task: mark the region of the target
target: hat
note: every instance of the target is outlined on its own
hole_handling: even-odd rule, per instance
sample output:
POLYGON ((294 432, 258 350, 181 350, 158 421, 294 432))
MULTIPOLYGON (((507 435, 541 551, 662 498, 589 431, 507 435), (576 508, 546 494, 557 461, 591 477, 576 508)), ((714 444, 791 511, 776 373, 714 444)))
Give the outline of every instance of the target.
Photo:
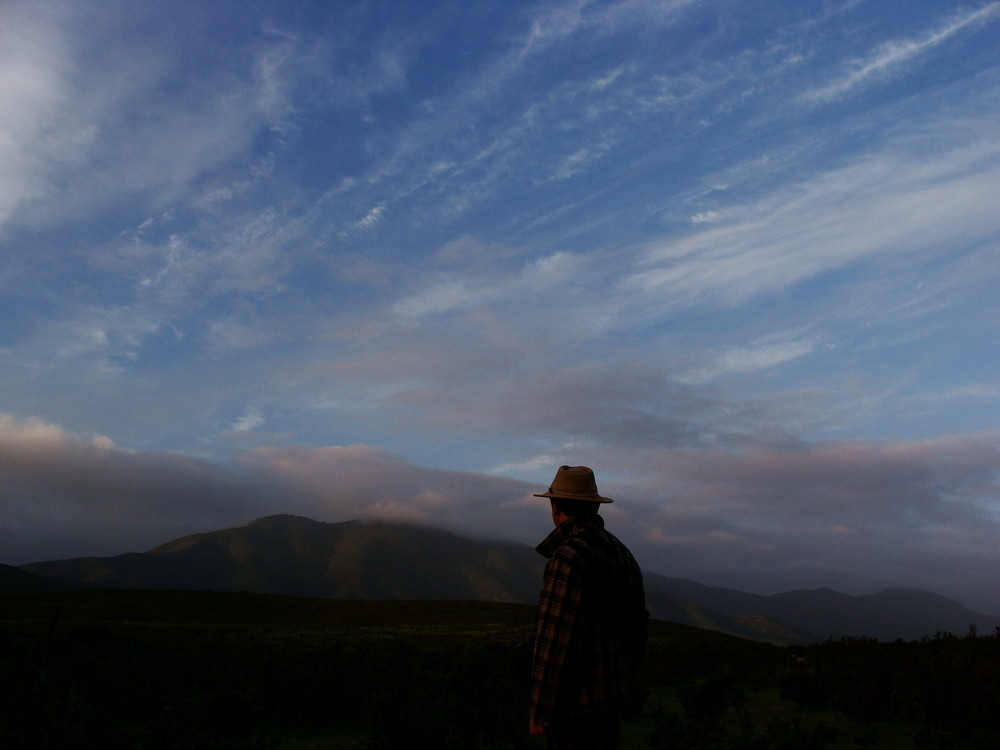
POLYGON ((601 496, 598 492, 595 477, 591 468, 584 466, 572 466, 564 465, 558 469, 547 493, 535 493, 534 496, 541 497, 558 498, 606 503, 614 502, 611 498, 601 496))

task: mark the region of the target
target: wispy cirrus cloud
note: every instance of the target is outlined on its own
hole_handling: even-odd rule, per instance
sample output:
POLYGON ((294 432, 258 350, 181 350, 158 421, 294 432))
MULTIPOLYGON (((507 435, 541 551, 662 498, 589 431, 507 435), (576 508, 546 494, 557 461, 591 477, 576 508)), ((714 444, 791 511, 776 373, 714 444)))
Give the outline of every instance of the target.
MULTIPOLYGON (((34 77, 39 80, 29 97, 8 90, 3 107, 11 121, 23 123, 9 134, 10 143, 22 156, 0 168, 0 180, 10 181, 13 168, 31 158, 36 179, 30 191, 8 201, 7 216, 19 207, 21 220, 37 224, 106 209, 116 202, 156 191, 159 205, 166 206, 201 175, 249 153, 254 139, 261 131, 284 117, 287 99, 280 94, 273 66, 249 71, 246 80, 224 75, 206 81, 201 95, 169 96, 158 90, 180 64, 161 49, 118 49, 113 57, 101 59, 94 49, 82 49, 68 41, 71 27, 50 25, 44 31, 55 38, 45 48, 59 50, 34 77), (125 110, 137 116, 121 116, 125 110)), ((31 183, 22 180, 19 173, 13 175, 21 190, 31 183)))
MULTIPOLYGON (((863 261, 866 257, 927 252, 943 240, 964 245, 989 238, 997 229, 992 215, 990 189, 1000 181, 999 144, 985 139, 972 146, 957 145, 932 155, 922 151, 926 144, 918 142, 866 156, 845 167, 811 176, 808 182, 786 187, 761 198, 755 205, 730 210, 730 221, 719 221, 700 232, 650 248, 637 265, 635 272, 621 279, 621 292, 637 294, 637 300, 656 298, 651 304, 667 309, 713 301, 736 305, 755 295, 793 285, 810 278, 863 261)), ((968 132, 975 139, 981 131, 974 126, 968 132)))
POLYGON ((941 25, 919 36, 883 42, 866 57, 853 60, 849 71, 840 77, 820 87, 806 92, 799 97, 803 102, 824 103, 833 101, 871 84, 905 72, 909 64, 965 31, 977 29, 1000 19, 1000 3, 992 2, 982 7, 963 12, 945 20, 941 25))
POLYGON ((809 354, 815 350, 816 342, 810 337, 793 336, 787 339, 781 335, 776 341, 770 336, 767 340, 750 342, 747 347, 729 347, 711 357, 711 362, 677 378, 679 382, 688 383, 703 382, 733 374, 744 374, 765 370, 809 354))
POLYGON ((72 52, 68 43, 60 32, 32 14, 19 13, 19 26, 15 34, 13 24, 0 26, 0 101, 3 113, 0 117, 0 193, 0 228, 23 201, 39 197, 45 190, 45 177, 51 170, 51 163, 73 163, 78 150, 93 137, 85 123, 76 125, 72 131, 54 132, 44 125, 59 119, 58 113, 70 97, 64 72, 72 52))

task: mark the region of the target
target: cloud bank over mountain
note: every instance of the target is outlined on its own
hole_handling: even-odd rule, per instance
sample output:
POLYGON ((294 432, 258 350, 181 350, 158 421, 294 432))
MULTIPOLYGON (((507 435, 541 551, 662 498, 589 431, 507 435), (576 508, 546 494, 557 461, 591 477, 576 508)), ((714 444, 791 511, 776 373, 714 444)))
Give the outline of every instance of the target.
MULTIPOLYGON (((602 489, 618 501, 603 510, 610 527, 630 542, 649 571, 705 579, 717 584, 766 592, 821 584, 866 594, 888 585, 908 585, 946 592, 987 612, 997 603, 991 579, 1000 562, 995 543, 1000 528, 979 502, 995 490, 995 467, 1000 454, 991 435, 904 445, 838 444, 756 447, 738 451, 666 451, 641 463, 624 451, 610 473, 629 477, 628 481, 601 480, 602 489)), ((531 495, 545 487, 499 476, 420 467, 370 446, 252 448, 221 464, 172 453, 138 453, 119 448, 106 439, 82 440, 41 422, 17 423, 6 417, 0 421, 0 464, 3 468, 0 542, 9 563, 146 550, 177 536, 242 523, 270 513, 290 513, 330 521, 371 518, 436 526, 480 537, 535 543, 548 531, 546 501, 531 495)))

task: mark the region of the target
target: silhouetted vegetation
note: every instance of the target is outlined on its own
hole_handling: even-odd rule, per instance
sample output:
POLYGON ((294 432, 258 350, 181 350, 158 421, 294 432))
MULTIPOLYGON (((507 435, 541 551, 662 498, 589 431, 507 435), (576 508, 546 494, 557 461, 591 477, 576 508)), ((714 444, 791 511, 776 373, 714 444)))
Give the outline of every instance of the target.
MULTIPOLYGON (((540 748, 526 733, 528 650, 534 608, 529 606, 458 602, 384 602, 338 601, 227 593, 108 591, 0 596, 0 747, 45 749, 89 746, 151 750, 174 748, 463 748, 540 748)), ((989 636, 944 634, 917 642, 880 643, 863 639, 847 639, 791 650, 654 621, 642 685, 623 730, 625 748, 759 750, 861 748, 992 748, 1000 746, 1000 631, 989 636)))
POLYGON ((993 748, 1000 746, 1000 627, 991 636, 979 637, 973 628, 964 638, 945 633, 915 642, 880 643, 865 639, 845 639, 798 650, 804 655, 781 677, 782 695, 803 707, 816 708, 830 707, 842 716, 864 722, 899 720, 910 722, 916 727, 915 746, 948 748, 952 747, 993 748))

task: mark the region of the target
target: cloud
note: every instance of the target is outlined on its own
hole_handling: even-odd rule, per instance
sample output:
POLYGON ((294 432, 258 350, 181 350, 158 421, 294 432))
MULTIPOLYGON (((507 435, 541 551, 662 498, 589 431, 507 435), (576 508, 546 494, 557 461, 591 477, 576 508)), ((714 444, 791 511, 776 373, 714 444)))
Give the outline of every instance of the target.
POLYGON ((700 212, 690 217, 691 224, 712 224, 717 223, 723 219, 722 215, 717 211, 707 211, 703 212, 700 212))
POLYGON ((36 419, 20 420, 0 414, 0 546, 7 564, 71 556, 103 555, 144 550, 181 535, 236 525, 266 515, 288 512, 327 521, 373 518, 429 523, 461 531, 490 534, 502 538, 518 537, 518 521, 528 521, 530 514, 510 504, 526 493, 530 485, 504 478, 419 467, 369 446, 318 447, 292 446, 255 448, 244 452, 229 466, 176 453, 138 452, 122 449, 104 437, 81 439, 52 424, 36 419))
POLYGON ((947 20, 940 26, 917 38, 890 40, 881 44, 866 58, 853 61, 850 72, 838 79, 802 95, 802 101, 826 103, 843 97, 875 81, 883 81, 916 58, 927 53, 969 27, 976 28, 989 23, 1000 17, 1000 3, 993 2, 980 8, 964 12, 947 20))
POLYGON ((74 142, 84 145, 91 135, 85 126, 62 134, 47 132, 39 126, 54 119, 56 113, 65 102, 69 93, 61 75, 70 52, 61 34, 22 7, 13 6, 4 13, 5 22, 0 24, 0 109, 3 113, 0 125, 0 228, 22 201, 36 198, 44 192, 44 167, 40 160, 39 141, 43 142, 56 162, 74 162, 74 142))
POLYGON ((87 440, 73 436, 57 426, 36 419, 20 420, 0 414, 0 464, 3 468, 0 493, 2 547, 10 561, 27 561, 24 556, 116 553, 127 551, 133 545, 143 547, 164 541, 163 537, 238 518, 253 507, 260 508, 260 492, 220 466, 179 454, 143 454, 122 449, 103 436, 87 440))
POLYGON ((730 347, 713 355, 711 363, 686 373, 680 374, 677 381, 686 384, 704 382, 728 375, 752 373, 771 368, 794 360, 812 353, 817 346, 812 339, 794 336, 789 340, 773 340, 773 336, 765 340, 753 342, 747 347, 730 347))
MULTIPOLYGON (((986 241, 997 231, 989 206, 991 191, 1000 181, 997 143, 986 139, 971 145, 957 143, 929 155, 923 138, 913 138, 830 171, 815 174, 806 181, 780 188, 738 213, 732 209, 728 220, 680 238, 653 244, 619 283, 618 293, 652 309, 669 310, 705 304, 740 305, 755 296, 776 291, 835 270, 853 266, 872 256, 919 255, 946 244, 965 247, 986 241)), ((980 124, 970 124, 969 135, 976 139, 980 124)))
POLYGON ((232 430, 238 432, 247 432, 252 431, 264 424, 266 420, 260 410, 251 407, 247 409, 231 427, 232 430))
MULTIPOLYGON (((83 10, 68 3, 46 10, 15 2, 5 10, 0 58, 0 105, 5 122, 0 147, 0 173, 0 222, 16 217, 37 227, 110 209, 155 193, 154 206, 167 206, 197 179, 253 152, 254 139, 283 122, 289 111, 289 41, 264 37, 244 56, 233 54, 224 60, 189 59, 155 36, 137 33, 131 13, 117 13, 109 6, 83 10), (178 89, 169 84, 188 64, 200 64, 201 86, 178 89)), ((193 22, 187 30, 195 39, 206 30, 193 22)))
POLYGON ((434 523, 451 528, 481 533, 495 523, 500 536, 509 538, 522 516, 505 514, 503 508, 525 494, 530 485, 504 478, 418 466, 370 445, 316 447, 302 446, 262 447, 251 450, 240 457, 240 465, 254 473, 278 478, 299 505, 324 518, 334 515, 339 518, 369 517, 434 523))
MULTIPOLYGON (((691 0, 664 3, 644 0, 610 4, 562 2, 497 18, 498 42, 453 71, 455 75, 437 80, 430 96, 411 86, 399 92, 397 106, 407 106, 409 114, 396 126, 377 129, 364 146, 371 155, 345 193, 339 187, 334 190, 356 207, 345 235, 389 223, 390 216, 403 225, 450 224, 477 214, 486 204, 532 185, 571 181, 605 166, 608 152, 633 137, 635 125, 661 116, 666 102, 637 82, 629 80, 628 68, 616 60, 593 59, 582 50, 590 43, 613 46, 613 39, 638 30, 644 33, 675 24, 691 0), (579 59, 580 65, 564 71, 565 59, 579 59), (554 149, 553 133, 563 134, 554 149), (556 79, 547 80, 555 69, 556 79)), ((424 61, 412 50, 401 57, 417 69, 424 61)), ((441 40, 420 38, 430 49, 441 40)), ((452 20, 437 33, 448 34, 452 20)), ((482 18, 468 19, 471 24, 484 23, 482 18)))
POLYGON ((999 602, 987 594, 1000 562, 993 540, 1000 529, 1000 435, 993 433, 944 437, 916 443, 855 441, 758 446, 736 451, 694 450, 644 456, 625 471, 634 479, 628 496, 648 499, 643 519, 649 545, 661 547, 660 559, 676 566, 676 574, 746 582, 767 580, 773 592, 808 577, 811 588, 826 584, 841 591, 862 592, 893 584, 956 592, 966 601, 995 608, 999 602))
POLYGON ((476 303, 482 303, 482 297, 473 289, 467 287, 463 280, 454 277, 450 278, 446 277, 430 284, 428 288, 408 298, 400 300, 394 307, 395 312, 405 317, 420 317, 450 311, 476 303))
POLYGON ((385 211, 385 207, 380 205, 373 208, 362 218, 356 222, 355 227, 361 230, 369 231, 377 227, 380 222, 385 211))

